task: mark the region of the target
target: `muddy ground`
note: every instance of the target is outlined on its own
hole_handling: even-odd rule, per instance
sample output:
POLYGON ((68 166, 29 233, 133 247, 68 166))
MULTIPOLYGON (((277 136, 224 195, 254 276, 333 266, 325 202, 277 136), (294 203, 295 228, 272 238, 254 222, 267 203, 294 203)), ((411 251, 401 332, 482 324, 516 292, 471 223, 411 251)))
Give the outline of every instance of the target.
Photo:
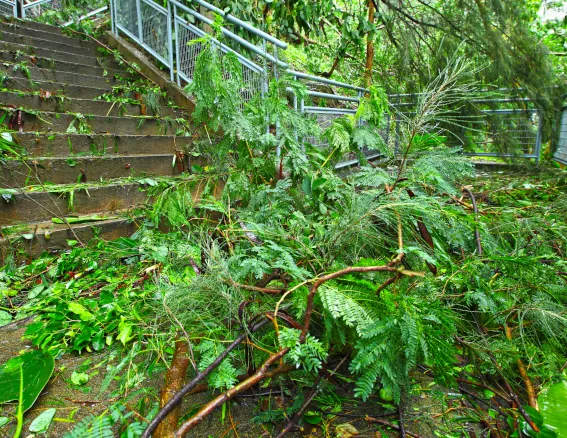
MULTIPOLYGON (((110 352, 103 353, 69 354, 56 360, 54 374, 34 406, 26 413, 23 437, 30 437, 29 424, 43 411, 50 408, 56 408, 55 419, 44 437, 63 437, 80 421, 90 415, 99 415, 107 411, 110 405, 120 397, 116 397, 117 382, 113 382, 106 390, 101 392, 101 387, 108 372, 108 366, 119 361, 121 357, 112 357, 110 352), (83 386, 74 385, 71 381, 73 371, 89 373, 89 381, 83 386)), ((250 394, 232 401, 223 421, 220 410, 208 418, 187 436, 198 438, 213 438, 236 437, 245 438, 268 437, 280 430, 281 425, 274 427, 252 423, 252 419, 259 411, 291 403, 293 397, 276 395, 259 397, 250 394)), ((336 437, 347 438, 351 436, 368 437, 397 437, 400 433, 367 422, 363 416, 378 417, 390 409, 376 397, 364 403, 353 400, 348 396, 349 388, 339 386, 334 395, 343 399, 343 408, 339 415, 334 417, 327 416, 323 422, 314 426, 306 425, 302 431, 288 435, 292 437, 336 437)), ((444 410, 441 400, 448 394, 432 386, 430 380, 422 376, 419 385, 420 391, 411 397, 405 408, 404 421, 406 429, 424 438, 436 437, 435 431, 447 430, 446 418, 441 415, 444 410)), ((0 364, 32 347, 29 342, 22 340, 26 324, 12 325, 0 328, 0 364)), ((150 379, 139 383, 131 392, 143 387, 149 389, 150 399, 156 401, 163 382, 163 372, 158 372, 150 379)), ((183 412, 193 412, 214 395, 210 392, 188 396, 184 402, 183 412)), ((16 422, 12 422, 0 429, 0 437, 12 437, 16 422)), ((0 416, 10 416, 15 408, 14 404, 0 407, 0 416)), ((396 417, 379 417, 395 422, 396 417)), ((128 406, 136 405, 135 399, 128 402, 128 406)))

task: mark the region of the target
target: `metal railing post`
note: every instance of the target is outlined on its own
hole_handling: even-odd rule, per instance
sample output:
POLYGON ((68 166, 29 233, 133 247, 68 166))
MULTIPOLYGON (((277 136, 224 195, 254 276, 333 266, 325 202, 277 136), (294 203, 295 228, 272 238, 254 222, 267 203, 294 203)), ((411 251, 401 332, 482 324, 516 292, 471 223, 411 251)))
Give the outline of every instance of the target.
POLYGON ((180 49, 180 38, 178 21, 177 16, 177 6, 173 3, 173 11, 175 39, 175 46, 176 50, 175 55, 175 61, 177 69, 176 68, 177 74, 177 82, 178 86, 181 86, 181 81, 180 74, 181 70, 180 63, 180 55, 179 57, 180 49))
POLYGON ((538 130, 536 138, 535 153, 535 158, 536 166, 539 166, 541 153, 542 140, 543 128, 543 119, 544 119, 542 110, 538 110, 538 130))
MULTIPOLYGON (((274 56, 276 60, 274 67, 274 76, 277 81, 278 78, 278 66, 277 68, 278 60, 278 52, 279 52, 278 48, 275 44, 274 47, 274 56)), ((278 168, 280 167, 281 157, 281 147, 279 143, 279 141, 276 147, 276 156, 278 164, 278 168)), ((276 139, 278 139, 279 125, 279 119, 276 119, 276 139)))
POLYGON ((168 10, 167 19, 167 27, 168 49, 168 57, 170 72, 170 80, 174 83, 174 66, 173 51, 172 28, 172 13, 171 4, 168 0, 167 5, 167 12, 168 10))
POLYGON ((142 46, 144 42, 143 37, 143 27, 141 9, 141 0, 136 0, 136 5, 138 28, 138 37, 141 45, 142 43, 142 46))
POLYGON ((17 9, 18 3, 16 0, 14 0, 13 7, 13 15, 16 19, 18 17, 18 13, 17 9))
POLYGON ((111 21, 111 32, 116 35, 117 34, 116 30, 115 13, 115 0, 110 0, 109 7, 110 5, 111 21))
POLYGON ((21 10, 21 18, 24 19, 25 19, 26 15, 26 10, 24 6, 24 0, 20 0, 21 10))

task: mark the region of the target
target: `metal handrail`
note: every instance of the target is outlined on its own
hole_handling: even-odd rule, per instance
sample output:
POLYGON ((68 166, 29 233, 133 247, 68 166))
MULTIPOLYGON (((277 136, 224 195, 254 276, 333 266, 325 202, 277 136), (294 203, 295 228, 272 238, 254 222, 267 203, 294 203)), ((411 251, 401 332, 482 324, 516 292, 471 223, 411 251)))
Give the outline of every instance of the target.
MULTIPOLYGON (((269 61, 276 64, 280 67, 287 68, 288 64, 277 59, 265 51, 260 49, 243 38, 235 34, 229 30, 221 26, 221 31, 224 35, 237 42, 258 55, 265 58, 269 61)), ((214 24, 214 21, 194 10, 189 8, 175 0, 169 0, 175 6, 190 14, 201 21, 211 26, 214 24)), ((257 35, 259 33, 252 32, 257 35)))
MULTIPOLYGON (((108 6, 105 6, 98 9, 92 11, 87 14, 81 16, 77 19, 77 23, 83 21, 108 10, 108 6)), ((71 20, 61 25, 64 28, 69 26, 75 22, 71 20)))
POLYGON ((203 0, 190 0, 221 16, 228 21, 241 27, 253 34, 258 36, 267 41, 283 49, 287 49, 287 44, 271 35, 266 33, 235 17, 231 15, 226 13, 217 7, 210 4, 203 0))
MULTIPOLYGON (((226 21, 237 26, 238 30, 230 30, 221 26, 220 33, 235 44, 236 50, 214 39, 210 41, 224 53, 234 53, 241 65, 245 83, 241 91, 244 100, 250 99, 255 93, 266 94, 270 76, 278 77, 281 71, 308 84, 307 96, 324 100, 321 106, 307 105, 303 96, 295 95, 292 90, 287 89, 293 96, 293 107, 298 111, 313 116, 322 127, 327 126, 336 118, 349 114, 355 114, 365 94, 370 91, 366 88, 289 69, 279 56, 279 49, 285 50, 287 45, 281 41, 203 0, 187 0, 223 17, 226 21), (321 92, 316 88, 319 83, 333 87, 333 92, 321 92), (261 39, 262 45, 254 44, 255 38, 248 38, 239 31, 243 30, 261 39), (324 104, 328 101, 340 101, 348 103, 337 108, 324 104), (256 56, 263 60, 263 64, 254 61, 256 56), (340 90, 344 90, 351 96, 342 94, 340 90), (250 58, 246 53, 255 55, 250 58)), ((197 58, 203 47, 199 40, 207 35, 204 29, 186 20, 186 13, 202 25, 215 26, 213 20, 178 0, 166 0, 166 8, 156 5, 153 0, 111 0, 111 12, 114 32, 126 34, 169 68, 171 79, 181 85, 181 81, 192 82, 197 58), (159 12, 142 15, 141 5, 149 6, 159 12), (118 15, 117 3, 120 3, 124 15, 118 15), (158 39, 152 36, 153 30, 160 30, 158 39), (162 30, 167 18, 167 37, 162 30), (190 41, 197 41, 190 45, 184 45, 190 41)), ((522 127, 528 135, 517 139, 525 150, 529 147, 530 154, 519 155, 528 158, 534 158, 538 161, 541 149, 541 137, 542 115, 537 110, 529 108, 518 110, 500 109, 481 110, 482 117, 494 116, 500 118, 506 123, 525 123, 522 127), (536 117, 527 122, 515 122, 516 114, 538 114, 537 134, 534 127, 536 117)), ((392 108, 396 108, 396 114, 402 108, 413 104, 400 101, 405 98, 418 98, 419 94, 407 94, 389 95, 392 108)), ((510 104, 530 101, 524 97, 512 98, 505 96, 498 99, 477 99, 475 103, 480 104, 487 103, 510 104)), ((477 156, 500 156, 501 154, 488 151, 478 151, 477 156)), ((391 122, 389 117, 385 133, 390 129, 391 122)), ((398 127, 400 114, 394 121, 398 127)), ((493 135, 487 130, 486 136, 493 135)))
POLYGON ((22 18, 26 19, 26 11, 34 7, 39 6, 46 3, 50 3, 53 1, 51 0, 37 0, 31 3, 25 4, 24 5, 23 0, 21 6, 22 18))
POLYGON ((303 79, 311 80, 322 83, 335 86, 342 88, 349 89, 365 93, 369 91, 368 89, 351 85, 346 83, 340 82, 325 78, 304 73, 291 70, 288 70, 288 73, 298 78, 303 79))

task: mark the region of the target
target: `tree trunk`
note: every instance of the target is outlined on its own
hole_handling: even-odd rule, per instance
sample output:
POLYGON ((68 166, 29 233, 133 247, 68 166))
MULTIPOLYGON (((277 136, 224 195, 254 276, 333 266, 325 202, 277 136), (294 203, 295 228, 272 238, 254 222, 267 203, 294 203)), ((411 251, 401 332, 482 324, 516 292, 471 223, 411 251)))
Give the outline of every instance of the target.
MULTIPOLYGON (((375 50, 374 45, 374 39, 373 32, 367 34, 366 64, 365 65, 365 83, 366 87, 370 87, 372 83, 373 62, 375 50)), ((373 0, 368 0, 368 19, 373 26, 374 22, 375 8, 373 0)))

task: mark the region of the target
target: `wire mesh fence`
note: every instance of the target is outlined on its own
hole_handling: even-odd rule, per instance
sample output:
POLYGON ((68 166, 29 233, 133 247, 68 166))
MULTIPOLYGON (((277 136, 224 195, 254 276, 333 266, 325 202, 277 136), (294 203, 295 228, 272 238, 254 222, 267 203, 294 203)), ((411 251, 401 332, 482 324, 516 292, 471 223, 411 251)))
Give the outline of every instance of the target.
MULTIPOLYGON (((176 75, 179 86, 194 81, 197 59, 206 46, 200 39, 208 38, 208 42, 219 47, 222 58, 229 53, 237 59, 242 70, 239 74, 243 81, 241 92, 243 102, 250 101, 253 97, 266 91, 269 77, 276 76, 284 65, 285 71, 308 85, 311 103, 294 101, 295 108, 300 112, 311 115, 323 131, 330 126, 333 120, 356 112, 361 98, 368 90, 348 84, 289 70, 286 64, 279 60, 278 47, 285 48, 285 44, 239 20, 226 14, 203 0, 193 0, 201 9, 190 8, 175 0, 167 0, 167 9, 151 0, 112 0, 113 6, 114 30, 125 34, 154 56, 169 68, 172 81, 176 75), (211 37, 211 30, 214 25, 207 12, 223 15, 228 26, 218 29, 223 36, 223 43, 211 37), (250 37, 243 37, 247 32, 250 37)), ((530 101, 517 95, 495 100, 490 92, 485 99, 476 102, 474 120, 471 124, 465 121, 448 126, 433 123, 431 133, 446 132, 446 144, 462 146, 465 153, 472 156, 504 158, 508 157, 529 158, 538 161, 541 149, 541 119, 539 111, 530 107, 530 101)), ((392 95, 393 117, 386 122, 381 133, 384 141, 391 144, 393 150, 398 151, 400 144, 400 117, 414 112, 416 95, 392 95)), ((307 138, 309 142, 321 148, 328 146, 323 138, 307 138)), ((364 150, 366 156, 376 158, 376 151, 364 150)), ((454 115, 464 120, 468 117, 464 112, 454 115)), ((232 70, 223 72, 228 80, 232 70)), ((349 155, 344 159, 351 162, 353 157, 349 155)))
POLYGON ((16 16, 17 14, 17 8, 16 1, 6 0, 0 0, 0 16, 16 16))
MULTIPOLYGON (((202 40, 207 34, 204 30, 200 29, 194 25, 175 15, 176 36, 177 34, 176 52, 178 79, 179 84, 182 85, 181 80, 186 83, 191 83, 194 79, 195 70, 198 57, 205 48, 205 44, 202 40)), ((235 56, 239 63, 241 68, 242 88, 240 90, 243 102, 248 102, 255 96, 264 90, 267 73, 264 68, 247 59, 224 44, 213 38, 211 38, 209 43, 217 46, 220 52, 221 58, 230 53, 235 56)), ((230 79, 230 74, 228 70, 223 71, 224 79, 230 79)))
POLYGON ((567 166, 567 107, 562 108, 562 114, 560 128, 558 143, 556 151, 554 155, 554 159, 563 164, 567 166))
POLYGON ((47 10, 61 7, 60 1, 48 0, 37 0, 33 1, 23 0, 21 6, 21 18, 33 19, 41 16, 43 12, 47 10))

